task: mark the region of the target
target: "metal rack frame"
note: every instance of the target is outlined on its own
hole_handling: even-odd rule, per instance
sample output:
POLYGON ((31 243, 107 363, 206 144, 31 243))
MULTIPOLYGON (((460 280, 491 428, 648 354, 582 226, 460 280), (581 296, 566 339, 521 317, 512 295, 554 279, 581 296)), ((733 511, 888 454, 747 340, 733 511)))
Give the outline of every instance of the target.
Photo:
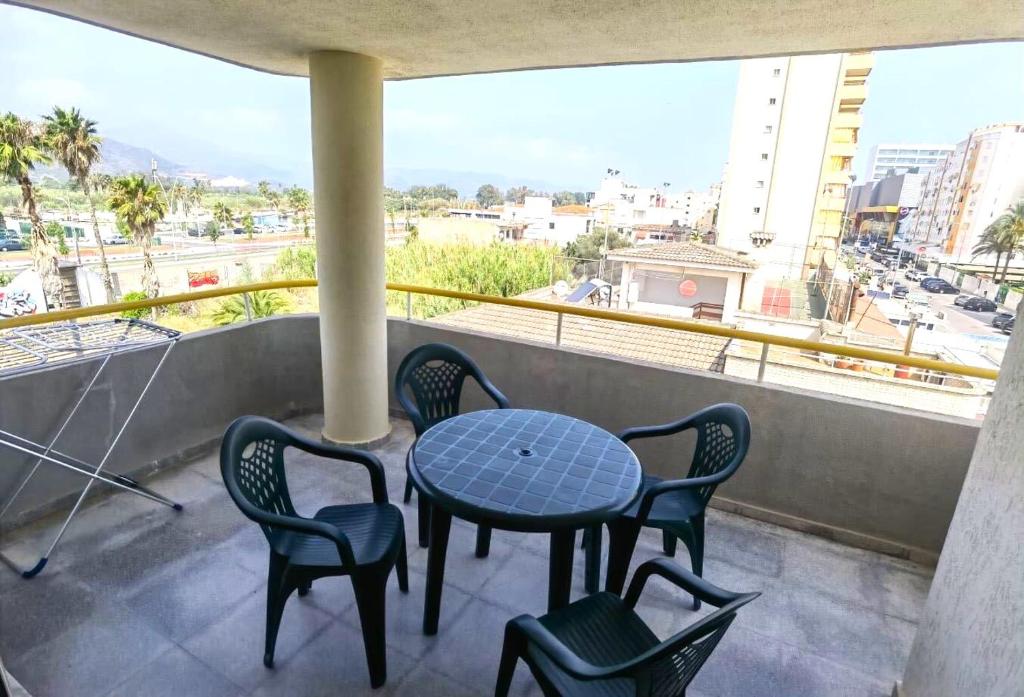
POLYGON ((0 510, 1 520, 44 462, 55 465, 87 478, 87 482, 47 549, 33 568, 22 570, 2 552, 0 559, 14 568, 25 578, 32 578, 42 571, 94 484, 98 482, 132 493, 180 511, 182 506, 128 477, 103 471, 179 338, 179 332, 137 319, 112 319, 81 323, 72 322, 9 330, 0 337, 0 378, 34 372, 55 364, 63 365, 88 362, 99 363, 81 394, 53 436, 45 445, 0 429, 0 446, 36 459, 0 510), (72 422, 114 356, 163 346, 161 356, 97 465, 91 464, 54 448, 72 422))

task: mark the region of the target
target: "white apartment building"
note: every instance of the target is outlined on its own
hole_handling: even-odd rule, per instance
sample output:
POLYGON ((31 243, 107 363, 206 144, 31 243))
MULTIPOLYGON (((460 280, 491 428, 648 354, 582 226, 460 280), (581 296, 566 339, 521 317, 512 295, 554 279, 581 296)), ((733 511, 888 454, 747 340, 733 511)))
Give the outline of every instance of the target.
MULTIPOLYGON (((926 247, 933 247, 942 261, 965 263, 975 259, 972 250, 985 229, 1011 206, 1024 198, 1024 122, 993 125, 975 129, 927 176, 922 188, 922 199, 909 234, 914 241, 926 247)), ((994 263, 994 258, 977 257, 978 263, 994 263)))
POLYGON ((868 166, 865 171, 868 183, 877 181, 885 177, 891 172, 896 175, 904 174, 915 168, 921 173, 926 173, 940 165, 949 154, 953 152, 955 145, 921 144, 890 144, 876 144, 870 151, 868 166))
POLYGON ((597 225, 607 225, 627 232, 635 225, 673 225, 703 230, 702 224, 707 226, 718 200, 718 192, 714 186, 708 191, 687 191, 676 193, 669 193, 667 184, 661 187, 641 187, 626 183, 620 176, 607 176, 602 179, 600 186, 588 203, 593 213, 597 225))
POLYGON ((870 52, 753 59, 742 61, 734 110, 729 155, 718 211, 717 244, 746 253, 759 264, 760 278, 803 278, 831 251, 837 251, 848 189, 852 179, 851 167, 862 117, 860 112, 867 95, 866 83, 873 61, 870 52))
POLYGON ((546 244, 562 246, 574 241, 580 236, 589 232, 594 220, 592 212, 587 207, 575 205, 555 207, 551 198, 540 196, 526 196, 522 205, 508 203, 501 209, 500 220, 515 240, 526 240, 546 244))

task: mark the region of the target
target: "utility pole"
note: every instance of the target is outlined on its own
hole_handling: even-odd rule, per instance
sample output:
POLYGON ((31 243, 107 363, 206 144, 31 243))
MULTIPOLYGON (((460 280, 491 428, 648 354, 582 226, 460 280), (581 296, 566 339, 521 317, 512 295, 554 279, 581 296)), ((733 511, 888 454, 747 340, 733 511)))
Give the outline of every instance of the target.
POLYGON ((908 329, 907 341, 906 342, 903 353, 909 356, 911 352, 913 340, 918 323, 921 317, 921 314, 917 312, 910 312, 910 323, 908 329))

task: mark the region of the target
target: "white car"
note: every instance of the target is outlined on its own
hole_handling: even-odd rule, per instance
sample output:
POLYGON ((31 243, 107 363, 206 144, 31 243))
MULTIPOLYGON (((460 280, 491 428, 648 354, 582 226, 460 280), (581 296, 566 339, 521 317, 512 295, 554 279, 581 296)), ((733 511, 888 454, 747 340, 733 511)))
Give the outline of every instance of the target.
POLYGON ((929 306, 930 297, 927 293, 921 292, 912 292, 907 294, 905 299, 908 304, 917 305, 929 306))

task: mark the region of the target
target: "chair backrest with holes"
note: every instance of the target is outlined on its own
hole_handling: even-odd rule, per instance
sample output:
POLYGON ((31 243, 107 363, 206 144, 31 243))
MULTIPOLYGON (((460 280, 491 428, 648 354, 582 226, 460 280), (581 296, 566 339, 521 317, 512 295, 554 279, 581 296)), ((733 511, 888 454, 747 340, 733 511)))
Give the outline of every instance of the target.
POLYGON ((409 353, 398 368, 395 380, 395 396, 412 421, 416 435, 420 435, 435 424, 459 414, 462 387, 467 376, 473 376, 481 371, 466 354, 450 345, 435 343, 420 346, 409 353))
MULTIPOLYGON (((735 471, 742 462, 749 448, 750 440, 750 423, 748 415, 742 407, 734 404, 718 404, 707 408, 694 415, 692 426, 697 432, 697 441, 692 463, 687 478, 703 477, 717 474, 725 470, 735 471)), ((706 504, 710 499, 717 486, 706 486, 696 491, 706 504)))
MULTIPOLYGON (((294 516, 295 512, 288 490, 284 465, 284 450, 290 440, 288 433, 280 425, 264 417, 246 416, 238 419, 230 426, 225 434, 221 450, 221 471, 228 492, 244 514, 251 518, 250 509, 286 516, 294 516)), ((268 541, 272 541, 273 527, 260 524, 268 541)))
POLYGON ((660 646, 668 648, 675 644, 674 648, 644 666, 637 681, 637 697, 677 697, 685 693, 686 688, 709 658, 735 618, 738 609, 754 598, 757 594, 743 596, 701 619, 697 624, 662 642, 660 646), (683 634, 689 635, 684 639, 683 634))

